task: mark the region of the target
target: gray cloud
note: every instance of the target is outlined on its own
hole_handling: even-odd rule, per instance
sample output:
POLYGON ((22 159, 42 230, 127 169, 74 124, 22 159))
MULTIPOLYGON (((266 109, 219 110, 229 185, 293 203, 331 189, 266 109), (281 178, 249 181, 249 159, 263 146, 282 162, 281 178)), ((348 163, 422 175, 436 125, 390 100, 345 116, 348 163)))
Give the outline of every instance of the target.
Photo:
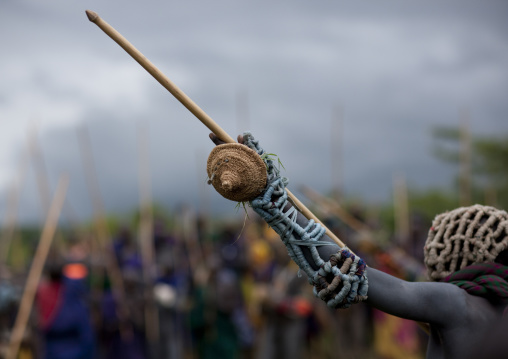
MULTIPOLYGON (((4 52, 0 59, 0 117, 2 121, 0 163, 0 184, 4 192, 15 171, 17 155, 26 145, 26 131, 36 119, 52 185, 63 170, 71 174, 69 202, 80 217, 90 216, 91 209, 75 131, 85 124, 90 132, 101 190, 108 211, 128 211, 138 205, 137 128, 145 122, 150 132, 150 162, 154 199, 170 207, 187 200, 197 206, 210 202, 214 214, 231 213, 233 206, 205 185, 204 163, 212 145, 207 138, 208 130, 100 30, 85 18, 85 6, 95 11, 133 43, 234 138, 240 130, 236 100, 240 91, 247 93, 249 128, 268 151, 277 153, 283 161, 294 193, 304 183, 320 191, 329 191, 332 181, 331 133, 334 107, 344 108, 343 133, 335 135, 342 149, 342 177, 345 190, 375 200, 390 198, 393 173, 403 171, 414 186, 449 185, 454 172, 431 157, 430 129, 436 125, 458 125, 460 109, 469 108, 473 133, 490 134, 507 133, 508 47, 506 16, 508 8, 504 1, 491 1, 487 4, 474 1, 429 1, 416 4, 398 0, 350 2, 324 1, 317 5, 308 1, 239 3, 234 1, 198 2, 177 2, 157 1, 146 4, 122 1, 76 3, 63 1, 45 3, 29 0, 1 2, 0 8, 0 45, 4 52)), ((27 220, 40 218, 33 172, 23 188, 21 215, 27 220)))

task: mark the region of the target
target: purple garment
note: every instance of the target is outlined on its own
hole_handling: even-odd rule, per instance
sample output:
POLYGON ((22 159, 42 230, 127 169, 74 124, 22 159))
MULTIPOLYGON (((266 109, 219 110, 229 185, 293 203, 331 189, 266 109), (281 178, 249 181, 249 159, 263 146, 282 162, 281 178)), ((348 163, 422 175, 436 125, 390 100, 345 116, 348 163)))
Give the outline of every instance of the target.
POLYGON ((85 297, 86 289, 83 280, 76 280, 65 278, 63 280, 63 291, 60 304, 49 326, 43 331, 44 339, 44 358, 49 359, 89 359, 93 358, 95 346, 94 333, 92 328, 89 310, 85 302, 85 297))

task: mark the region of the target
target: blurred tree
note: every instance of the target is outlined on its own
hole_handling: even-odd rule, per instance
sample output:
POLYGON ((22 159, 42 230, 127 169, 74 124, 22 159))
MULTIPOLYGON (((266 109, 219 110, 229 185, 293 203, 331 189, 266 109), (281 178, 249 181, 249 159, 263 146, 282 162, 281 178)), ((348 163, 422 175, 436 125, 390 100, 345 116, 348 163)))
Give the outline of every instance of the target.
POLYGON ((444 127, 441 126, 433 128, 432 132, 432 136, 435 141, 434 147, 432 149, 433 154, 439 159, 449 163, 458 164, 460 160, 459 147, 460 136, 460 132, 459 128, 455 127, 444 127))
MULTIPOLYGON (((501 208, 508 209, 508 133, 500 136, 478 137, 480 136, 473 137, 470 142, 470 151, 469 168, 470 174, 465 173, 464 170, 460 170, 458 182, 460 185, 464 180, 460 177, 470 176, 471 186, 469 190, 473 202, 491 205, 501 208)), ((434 155, 439 159, 460 166, 461 162, 466 158, 463 154, 467 149, 460 143, 464 141, 464 129, 457 127, 435 127, 432 134, 436 141, 433 150, 434 155)))
POLYGON ((486 197, 485 202, 502 208, 508 211, 508 134, 498 138, 479 138, 474 140, 474 151, 475 155, 473 164, 476 175, 485 188, 486 197))
POLYGON ((414 190, 410 191, 409 200, 409 204, 410 208, 413 208, 413 213, 415 209, 429 221, 433 219, 436 215, 436 214, 445 212, 457 207, 458 199, 455 193, 437 188, 433 188, 422 191, 414 190))
POLYGON ((434 150, 434 154, 439 158, 448 162, 456 163, 459 168, 459 173, 457 178, 459 199, 459 206, 466 206, 471 205, 474 201, 472 197, 473 190, 472 169, 472 145, 471 136, 468 123, 468 113, 462 110, 461 123, 458 128, 442 127, 438 127, 434 129, 433 134, 434 138, 438 141, 434 150), (448 148, 444 147, 448 144, 448 148))

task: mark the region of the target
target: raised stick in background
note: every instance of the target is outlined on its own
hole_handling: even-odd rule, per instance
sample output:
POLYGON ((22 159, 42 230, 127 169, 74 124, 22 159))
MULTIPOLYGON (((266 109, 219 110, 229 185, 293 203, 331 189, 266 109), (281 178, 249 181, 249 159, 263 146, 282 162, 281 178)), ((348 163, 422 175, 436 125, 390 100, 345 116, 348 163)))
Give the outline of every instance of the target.
POLYGON ((101 251, 105 256, 105 260, 106 270, 110 278, 114 296, 118 306, 117 314, 121 325, 120 329, 123 339, 128 338, 132 333, 132 329, 129 322, 130 314, 129 310, 125 302, 125 289, 122 274, 117 261, 109 245, 111 238, 104 214, 104 209, 96 174, 89 135, 85 126, 78 132, 78 137, 86 178, 87 186, 94 210, 94 218, 98 241, 101 251))
POLYGON ((397 173, 393 175, 394 213, 395 223, 395 232, 397 243, 405 249, 409 241, 410 231, 408 197, 406 181, 403 173, 397 173))
MULTIPOLYGON (((85 10, 89 20, 94 23, 129 54, 135 60, 148 72, 180 102, 204 124, 209 129, 220 139, 227 143, 236 143, 236 141, 230 136, 209 116, 180 89, 154 65, 138 50, 117 31, 105 21, 100 18, 98 14, 89 10, 85 10)), ((312 219, 316 222, 321 224, 326 230, 327 235, 341 247, 345 247, 345 244, 334 234, 305 206, 286 188, 290 200, 297 209, 308 219, 312 219)))
POLYGON ((43 216, 45 219, 50 203, 50 189, 45 161, 37 139, 37 129, 34 125, 29 133, 29 144, 30 152, 36 176, 39 194, 43 216))
POLYGON ((240 133, 250 128, 249 107, 249 100, 248 91, 245 89, 241 89, 236 92, 235 104, 236 110, 236 120, 239 134, 240 133))
POLYGON ((468 206, 472 204, 471 195, 471 151, 472 153, 471 144, 471 136, 469 128, 469 111, 466 109, 462 109, 460 116, 460 126, 459 130, 460 142, 460 168, 459 181, 460 185, 459 202, 460 206, 468 206))
POLYGON ((8 192, 7 201, 7 211, 0 235, 0 248, 1 264, 6 264, 8 259, 11 245, 15 232, 17 220, 20 191, 25 179, 28 165, 29 153, 23 153, 20 161, 17 175, 13 181, 12 186, 8 192))
POLYGON ((332 112, 331 125, 331 180, 332 196, 336 201, 340 201, 343 190, 343 144, 344 134, 343 136, 344 109, 340 106, 335 106, 332 112))
POLYGON ((207 271, 207 260, 204 255, 204 251, 198 237, 198 225, 196 215, 190 205, 183 205, 181 211, 181 216, 179 220, 180 224, 180 234, 185 245, 189 260, 189 266, 195 282, 196 280, 196 276, 203 274, 203 271, 207 271))
MULTIPOLYGON (((210 216, 210 212, 211 204, 209 186, 205 180, 199 181, 199 174, 203 172, 203 168, 206 168, 206 161, 208 153, 201 149, 200 149, 195 152, 195 156, 196 172, 198 174, 199 198, 199 214, 204 220, 208 220, 210 216)), ((207 233, 206 229, 204 232, 207 233)))
POLYGON ((155 271, 153 233, 153 220, 152 199, 151 178, 150 174, 149 135, 147 126, 140 126, 138 129, 138 142, 139 184, 140 208, 139 239, 142 259, 145 295, 145 309, 144 307, 146 337, 149 343, 154 344, 158 342, 159 338, 159 316, 156 304, 153 295, 154 275, 155 271))
MULTIPOLYGON (((303 187, 302 191, 304 195, 320 207, 326 212, 334 215, 342 221, 349 227, 356 232, 363 235, 361 236, 373 244, 379 249, 381 249, 379 245, 374 240, 374 235, 369 227, 361 221, 357 219, 345 210, 336 202, 319 194, 315 191, 307 187, 303 187)), ((407 270, 416 274, 421 274, 424 270, 424 266, 418 261, 402 249, 397 247, 390 252, 394 260, 402 266, 405 266, 401 264, 407 264, 407 270)))
MULTIPOLYGON (((39 196, 41 204, 42 218, 45 218, 50 204, 50 198, 51 190, 48 177, 48 174, 45 157, 41 146, 38 140, 38 129, 35 124, 30 130, 28 134, 28 139, 31 158, 36 177, 39 196)), ((62 247, 65 240, 63 234, 57 229, 55 236, 55 243, 54 248, 62 247)), ((63 217, 67 220, 71 218, 72 211, 68 210, 63 210, 63 217)), ((50 253, 50 257, 55 254, 57 253, 50 253)), ((64 203, 64 208, 69 205, 64 203)))
POLYGON ((328 211, 331 212, 344 222, 345 224, 356 232, 370 233, 368 226, 363 223, 343 209, 338 203, 328 198, 322 196, 315 191, 308 187, 304 186, 302 188, 302 193, 308 198, 312 201, 318 204, 328 211))
POLYGON ((59 180, 54 198, 48 210, 47 217, 29 272, 12 332, 6 359, 16 359, 18 354, 19 349, 26 327, 33 304, 41 274, 53 240, 62 206, 64 202, 69 181, 67 176, 62 176, 59 180))
POLYGON ((491 185, 487 185, 485 189, 485 204, 489 206, 496 207, 498 206, 497 196, 497 192, 495 187, 491 185))

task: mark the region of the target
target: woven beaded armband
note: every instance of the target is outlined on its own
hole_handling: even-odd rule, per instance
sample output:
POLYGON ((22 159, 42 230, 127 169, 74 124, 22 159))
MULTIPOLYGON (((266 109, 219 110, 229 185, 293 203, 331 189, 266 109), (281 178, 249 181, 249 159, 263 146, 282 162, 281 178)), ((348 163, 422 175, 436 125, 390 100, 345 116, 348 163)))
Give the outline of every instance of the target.
POLYGON ((280 176, 280 171, 268 156, 263 156, 264 151, 250 133, 246 132, 244 136, 244 144, 258 153, 266 164, 268 176, 267 187, 258 197, 251 201, 252 208, 258 214, 275 230, 285 245, 291 258, 307 275, 310 284, 314 285, 314 294, 326 302, 329 307, 336 308, 347 308, 352 304, 367 299, 368 284, 365 262, 346 248, 342 248, 327 261, 322 259, 317 249, 318 246, 333 245, 335 244, 321 239, 325 233, 325 228, 311 219, 305 227, 301 227, 296 221, 298 213, 295 207, 291 206, 287 211, 283 212, 288 203, 288 196, 285 188, 288 183, 287 178, 280 176), (314 263, 314 268, 320 268, 315 271, 303 254, 302 247, 307 247, 314 263))

